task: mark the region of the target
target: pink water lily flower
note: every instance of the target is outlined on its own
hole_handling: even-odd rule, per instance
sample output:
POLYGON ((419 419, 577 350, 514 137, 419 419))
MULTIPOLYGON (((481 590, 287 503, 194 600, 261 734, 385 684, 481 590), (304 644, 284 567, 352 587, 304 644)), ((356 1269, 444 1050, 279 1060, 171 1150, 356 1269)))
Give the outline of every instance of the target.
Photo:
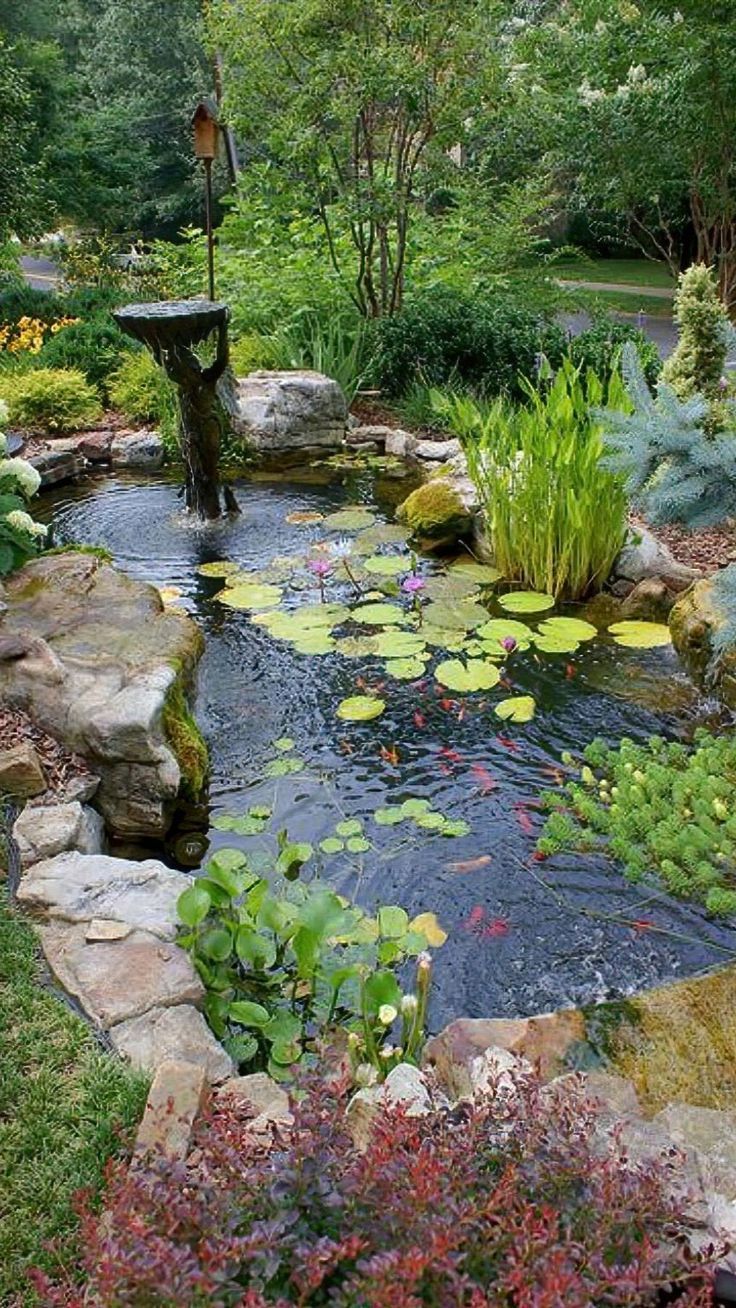
POLYGON ((507 636, 502 638, 500 643, 504 650, 509 653, 513 652, 517 647, 517 642, 515 638, 511 636, 507 636))
POLYGON ((311 559, 307 561, 307 568, 316 576, 321 579, 326 577, 331 573, 333 565, 327 558, 318 558, 316 559, 311 559))
POLYGON ((425 583, 423 579, 416 575, 411 575, 404 579, 401 587, 404 592, 411 595, 415 595, 424 588, 425 583))

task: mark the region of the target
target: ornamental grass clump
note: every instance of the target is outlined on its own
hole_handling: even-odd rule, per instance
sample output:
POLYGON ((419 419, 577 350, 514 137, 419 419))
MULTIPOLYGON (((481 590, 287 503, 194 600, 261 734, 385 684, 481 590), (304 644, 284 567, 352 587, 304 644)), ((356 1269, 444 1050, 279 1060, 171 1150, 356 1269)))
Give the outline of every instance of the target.
POLYGON ((605 387, 591 371, 584 375, 566 359, 550 384, 542 380, 538 387, 524 381, 527 404, 518 408, 501 399, 483 407, 467 396, 437 397, 450 425, 462 440, 471 473, 484 507, 495 565, 507 580, 519 581, 525 588, 575 600, 602 587, 625 540, 627 506, 622 478, 601 467, 603 448, 600 419, 591 415, 593 407, 625 408, 628 400, 617 372, 605 387))
POLYGON ((401 1107, 387 1107, 375 1120, 367 1150, 359 1151, 347 1130, 344 1085, 316 1081, 292 1099, 293 1124, 274 1124, 270 1136, 252 1132, 243 1105, 222 1103, 199 1124, 191 1166, 153 1158, 132 1168, 111 1167, 102 1223, 87 1205, 82 1214, 85 1247, 82 1264, 55 1287, 39 1273, 33 1279, 47 1308, 166 1308, 299 1306, 307 1308, 553 1308, 643 1308, 675 1301, 682 1308, 704 1308, 711 1303, 712 1277, 704 1258, 690 1254, 681 1198, 670 1197, 665 1163, 633 1164, 613 1137, 607 1150, 595 1136, 595 1111, 573 1084, 554 1095, 530 1077, 506 1075, 485 1100, 412 1117, 401 1107))
POLYGON ((551 812, 538 844, 538 852, 547 857, 565 850, 602 851, 622 863, 625 877, 634 882, 656 879, 672 895, 701 902, 712 915, 736 915, 736 807, 733 800, 736 777, 736 738, 731 734, 715 737, 699 729, 691 746, 654 737, 641 746, 625 738, 613 749, 597 738, 585 749, 583 766, 562 791, 546 796, 551 812))

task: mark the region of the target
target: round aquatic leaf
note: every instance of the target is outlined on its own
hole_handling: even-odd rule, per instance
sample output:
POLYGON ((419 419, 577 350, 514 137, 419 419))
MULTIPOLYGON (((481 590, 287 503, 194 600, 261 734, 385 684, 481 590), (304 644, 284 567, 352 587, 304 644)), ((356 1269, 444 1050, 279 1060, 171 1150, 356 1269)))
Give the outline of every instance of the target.
POLYGON ((345 657, 354 658, 368 657, 377 653, 378 638, 366 635, 362 636, 343 637, 335 642, 336 651, 345 657))
POLYGON ((554 607, 555 601, 553 596, 545 593, 528 591, 516 591, 498 597, 499 603, 506 611, 517 613, 532 613, 544 611, 554 607))
POLYGON ((376 651, 380 657, 389 658, 397 658, 416 657, 426 652, 426 645, 422 635, 418 632, 392 629, 381 633, 375 638, 376 651))
POLYGON ((441 926, 434 912, 424 912, 415 917, 409 924, 409 930, 418 932, 424 936, 428 945, 435 948, 441 947, 448 938, 447 933, 441 926))
POLYGON ((423 621, 435 628, 466 631, 474 629, 484 623, 488 617, 487 609, 469 599, 448 600, 434 601, 427 605, 423 612, 423 621))
POLYGON ((444 649, 450 652, 461 652, 465 646, 466 634, 464 630, 452 630, 435 627, 423 623, 420 630, 426 644, 444 649))
POLYGON ((463 819, 446 819, 440 833, 446 837, 462 837, 470 834, 471 828, 469 823, 463 819))
POLYGON ((214 578, 223 578, 238 573, 240 569, 236 562, 225 560, 221 560, 200 564, 196 570, 197 574, 202 576, 214 578))
POLYGON ((385 826, 397 825, 406 818, 401 806, 389 806, 387 807, 378 809, 373 813, 374 820, 378 825, 385 826))
POLYGON ((385 602, 379 603, 368 603, 354 607, 351 612, 352 619, 359 623, 376 626, 399 624, 404 621, 405 615, 401 607, 385 602))
POLYGON ((451 575, 461 575, 473 580, 477 585, 484 586, 491 585, 501 579, 502 575, 500 571, 491 565, 482 563, 474 559, 459 557, 450 566, 451 575))
POLYGON ((286 515, 286 522, 291 525, 311 525, 323 521, 324 515, 316 511, 294 511, 286 515))
POLYGON ((320 630, 307 631, 292 640, 294 651, 307 655, 324 655, 335 651, 335 641, 328 633, 320 630))
POLYGON ((416 657, 411 657, 391 659, 387 661, 384 666, 387 674, 399 680, 415 680, 421 678, 425 671, 426 658, 416 657))
POLYGON ((364 560, 363 566, 368 573, 383 576, 395 576, 412 569, 412 556, 408 555, 373 555, 364 560))
MULTIPOLYGON (((295 748, 295 743, 293 739, 286 736, 276 738, 273 743, 276 750, 281 753, 289 753, 295 748)), ((270 809, 267 815, 270 816, 270 809)))
POLYGON ((234 587, 247 584, 257 584, 263 581, 263 577, 261 571, 242 569, 238 569, 236 572, 228 573, 224 579, 224 583, 226 587, 234 587))
POLYGON ((413 818, 419 815, 430 811, 431 807, 429 800, 416 798, 412 798, 403 802, 399 810, 403 817, 413 818))
POLYGON ((376 696, 367 696, 359 695, 343 699, 337 709, 337 716, 343 720, 360 722, 369 721, 381 715, 385 709, 385 702, 376 696))
POLYGON ((476 631, 475 635, 486 643, 496 653, 506 653, 503 646, 503 641, 510 639, 514 641, 520 652, 529 648, 533 635, 532 630, 524 623, 510 619, 496 618, 487 622, 476 631))
POLYGON ((341 821, 337 824, 335 829, 337 834, 342 837, 348 837, 361 834, 363 829, 363 823, 361 819, 357 818, 349 818, 341 821))
POLYGON ((377 523, 362 530, 354 541, 354 547, 358 553, 365 555, 374 553, 379 546, 393 544, 402 544, 406 542, 410 533, 405 527, 394 523, 377 523))
POLYGON ((347 848, 350 853, 356 854, 366 852, 371 849, 371 842, 363 836, 355 836, 347 839, 347 848))
POLYGON ((347 605, 334 602, 307 604, 302 606, 290 615, 295 623, 302 627, 331 627, 339 625, 350 617, 351 611, 347 605))
POLYGON ((478 587, 474 579, 458 572, 438 575, 426 578, 422 592, 422 596, 429 600, 444 601, 452 601, 466 598, 477 595, 478 587))
POLYGON ((443 815, 437 812, 430 811, 425 813, 417 815, 414 820, 416 825, 423 829, 439 831, 445 826, 445 819, 443 815))
POLYGON ((631 620, 619 622, 607 628, 617 644, 630 648, 637 648, 641 649, 652 648, 671 644, 671 634, 669 628, 665 625, 652 622, 631 620))
POLYGON ((539 624, 538 631, 540 635, 569 638, 578 642, 583 642, 595 638, 598 634, 598 629, 592 624, 579 618, 569 617, 553 617, 544 620, 539 624))
POLYGON ((378 910, 378 918, 379 930, 382 937, 390 939, 397 939, 404 935, 408 928, 409 922, 408 914, 403 908, 396 906, 384 906, 378 910))
POLYGON ((546 635, 539 633, 535 633, 533 638, 536 649, 549 654, 568 654, 576 652, 579 648, 579 641, 558 634, 546 635))
POLYGON ((276 607, 281 601, 283 592, 278 586, 260 583, 244 583, 237 586, 227 587, 214 597, 231 608, 258 610, 276 607))
POLYGON ((534 699, 530 696, 516 696, 505 699, 495 706, 495 712, 502 720, 521 723, 530 721, 534 716, 536 707, 534 699))
POLYGON ((177 903, 177 909, 180 920, 185 925, 193 928, 199 924, 207 915, 212 905, 210 895, 203 886, 193 885, 179 896, 177 903))
POLYGON ((441 662, 435 670, 435 675, 440 684, 455 692, 468 693, 490 689, 499 683, 500 676, 499 670, 494 664, 482 659, 470 659, 464 664, 459 658, 441 662))
POLYGON ((321 841, 319 847, 321 851, 327 854, 335 854, 341 852, 345 849, 344 841, 336 837, 327 837, 321 841))
POLYGON ((323 521, 324 528, 328 530, 349 531, 359 531, 372 526, 375 521, 375 516, 366 509, 358 506, 351 508, 346 508, 326 516, 323 521))

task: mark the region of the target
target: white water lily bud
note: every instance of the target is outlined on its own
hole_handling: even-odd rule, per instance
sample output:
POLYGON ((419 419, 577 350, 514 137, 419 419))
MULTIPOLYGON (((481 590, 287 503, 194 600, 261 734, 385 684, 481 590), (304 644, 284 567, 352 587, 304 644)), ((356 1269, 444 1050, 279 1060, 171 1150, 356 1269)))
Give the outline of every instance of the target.
POLYGON ((412 994, 407 994, 402 997, 400 1005, 400 1010, 403 1017, 413 1017, 417 1010, 418 1006, 418 1000, 416 996, 412 994))
POLYGON ((385 1045, 380 1051, 380 1057, 385 1060, 395 1057, 401 1057, 403 1050, 400 1046, 385 1045))
POLYGON ((361 1047, 362 1043, 361 1037, 355 1032, 350 1032, 348 1035, 348 1046, 350 1050, 355 1050, 361 1047))
POLYGON ((396 1019, 398 1015, 397 1009, 393 1005, 385 1004, 379 1008, 378 1017, 381 1024, 387 1027, 391 1025, 396 1019))
POLYGON ((419 954, 417 960, 417 969, 419 973, 430 971, 432 963, 431 955, 426 951, 419 954))
POLYGON ((362 1063, 355 1069, 354 1078, 356 1084, 361 1088, 367 1088, 376 1084, 378 1077, 377 1069, 371 1064, 367 1063, 362 1063))

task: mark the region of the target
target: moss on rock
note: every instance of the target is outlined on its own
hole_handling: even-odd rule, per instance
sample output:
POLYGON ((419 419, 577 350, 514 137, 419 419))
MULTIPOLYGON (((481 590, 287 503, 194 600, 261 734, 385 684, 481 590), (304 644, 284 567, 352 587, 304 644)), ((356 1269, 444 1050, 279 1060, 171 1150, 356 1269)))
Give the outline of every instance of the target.
POLYGON ((421 540, 436 543, 450 543, 469 534, 473 523, 472 515, 464 505, 457 491, 443 479, 435 479, 427 482, 412 492, 397 510, 397 518, 411 529, 413 535, 421 540))
POLYGON ((705 579, 696 583, 679 598, 671 611, 669 624, 674 646, 691 675, 701 682, 712 675, 712 686, 729 707, 736 708, 736 650, 729 650, 719 657, 717 666, 713 666, 713 637, 725 619, 715 603, 712 580, 705 579))
POLYGON ((178 763, 182 778, 180 792, 183 797, 194 800, 200 796, 206 782, 209 769, 209 757, 207 747, 189 707, 181 681, 177 680, 168 692, 163 710, 162 723, 165 736, 178 763))

